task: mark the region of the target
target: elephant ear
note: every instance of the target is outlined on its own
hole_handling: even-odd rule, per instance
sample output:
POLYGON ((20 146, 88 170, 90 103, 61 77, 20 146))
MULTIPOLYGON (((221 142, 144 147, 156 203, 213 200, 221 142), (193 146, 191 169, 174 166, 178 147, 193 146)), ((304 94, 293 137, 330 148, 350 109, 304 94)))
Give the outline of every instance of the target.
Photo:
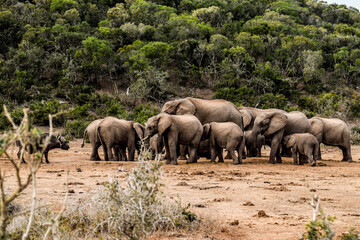
POLYGON ((322 121, 318 119, 314 118, 312 118, 311 120, 310 118, 311 130, 311 134, 313 134, 316 138, 320 138, 318 137, 322 136, 323 132, 323 126, 324 128, 322 121))
POLYGON ((139 138, 142 139, 144 138, 144 126, 138 123, 133 123, 133 127, 135 130, 139 138))
POLYGON ((285 127, 287 119, 287 116, 284 114, 282 113, 277 112, 273 113, 267 114, 270 119, 270 123, 268 128, 265 134, 266 135, 270 135, 276 132, 285 127))
POLYGON ((206 124, 204 125, 203 126, 203 132, 202 139, 204 140, 209 138, 211 129, 211 125, 210 124, 206 124))
POLYGON ((196 106, 188 99, 182 99, 184 100, 180 100, 176 110, 176 115, 180 115, 189 114, 195 115, 196 111, 196 106))
POLYGON ((159 118, 158 125, 158 133, 159 137, 162 136, 165 131, 172 125, 172 121, 170 117, 171 116, 162 116, 159 118))
POLYGON ((250 113, 246 110, 239 110, 243 118, 243 125, 245 129, 251 122, 252 117, 250 113))
POLYGON ((287 139, 286 142, 287 140, 286 144, 286 148, 290 148, 294 146, 295 142, 295 137, 293 136, 287 136, 285 138, 287 139))
POLYGON ((170 114, 176 114, 178 106, 181 102, 181 100, 175 100, 167 102, 166 102, 162 108, 161 112, 167 113, 170 114))

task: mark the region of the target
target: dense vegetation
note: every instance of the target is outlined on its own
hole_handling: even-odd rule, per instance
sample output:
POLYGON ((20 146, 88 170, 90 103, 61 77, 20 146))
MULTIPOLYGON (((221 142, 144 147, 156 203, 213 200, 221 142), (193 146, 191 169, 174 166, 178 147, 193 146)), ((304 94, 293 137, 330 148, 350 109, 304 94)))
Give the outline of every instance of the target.
MULTIPOLYGON (((174 96, 184 97, 194 95, 195 89, 209 89, 215 92, 215 98, 226 98, 238 105, 253 106, 264 108, 274 107, 289 110, 300 109, 310 116, 317 114, 347 118, 360 118, 360 95, 358 89, 360 82, 360 14, 358 10, 344 5, 328 4, 321 1, 311 0, 130 0, 123 1, 103 0, 45 0, 23 1, 7 0, 0 3, 0 103, 10 105, 15 119, 21 119, 21 107, 27 106, 33 111, 32 120, 34 124, 47 124, 47 113, 59 113, 54 119, 54 124, 81 131, 84 120, 89 121, 99 117, 111 115, 143 122, 158 111, 155 106, 174 96)), ((0 128, 4 128, 5 121, 1 121, 0 128)))

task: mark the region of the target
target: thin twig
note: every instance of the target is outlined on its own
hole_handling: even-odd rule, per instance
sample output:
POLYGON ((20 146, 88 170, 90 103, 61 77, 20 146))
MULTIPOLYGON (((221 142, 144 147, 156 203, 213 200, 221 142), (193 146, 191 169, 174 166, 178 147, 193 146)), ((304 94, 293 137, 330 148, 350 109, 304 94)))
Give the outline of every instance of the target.
POLYGON ((69 170, 67 170, 66 181, 66 194, 64 200, 63 206, 61 210, 57 215, 52 221, 52 223, 48 228, 45 234, 43 239, 45 240, 47 239, 52 227, 56 224, 57 226, 59 223, 59 219, 62 215, 64 212, 66 208, 67 201, 69 193, 68 186, 68 180, 69 170))

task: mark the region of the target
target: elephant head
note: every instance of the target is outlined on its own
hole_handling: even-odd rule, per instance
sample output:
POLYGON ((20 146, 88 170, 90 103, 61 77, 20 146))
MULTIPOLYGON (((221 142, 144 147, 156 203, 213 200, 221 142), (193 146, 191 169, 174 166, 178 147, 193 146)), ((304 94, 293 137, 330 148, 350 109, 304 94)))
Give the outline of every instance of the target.
POLYGON ((196 111, 196 107, 195 106, 192 102, 187 99, 178 99, 180 100, 176 100, 170 101, 165 103, 161 111, 165 113, 176 115, 180 115, 189 114, 195 115, 196 111))
POLYGON ((257 137, 260 133, 261 134, 265 136, 269 136, 283 129, 286 125, 287 120, 287 116, 283 113, 279 112, 273 112, 269 113, 265 113, 260 115, 256 117, 252 131, 248 139, 249 144, 250 148, 250 152, 252 156, 256 156, 257 152, 257 137))
POLYGON ((283 142, 286 146, 286 148, 290 148, 294 146, 295 142, 295 138, 290 135, 288 135, 283 138, 283 142))
POLYGON ((147 139, 156 134, 159 134, 159 136, 163 135, 164 132, 171 126, 172 122, 170 116, 167 114, 161 113, 153 117, 149 118, 145 126, 145 138, 147 139))

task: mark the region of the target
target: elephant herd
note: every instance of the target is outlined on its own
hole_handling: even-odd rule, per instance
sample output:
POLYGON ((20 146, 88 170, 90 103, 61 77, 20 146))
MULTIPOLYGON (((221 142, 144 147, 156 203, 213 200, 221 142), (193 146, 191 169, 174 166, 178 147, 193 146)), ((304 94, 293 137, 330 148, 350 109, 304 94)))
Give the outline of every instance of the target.
POLYGON ((271 147, 269 163, 282 163, 281 156, 291 149, 295 164, 302 164, 308 161, 315 167, 317 158, 321 160, 320 143, 332 146, 337 146, 342 150, 343 156, 342 161, 352 162, 350 143, 350 131, 346 123, 339 119, 331 118, 331 119, 316 117, 309 119, 302 113, 298 111, 287 112, 279 109, 261 109, 245 107, 238 108, 233 104, 225 100, 206 100, 188 97, 183 99, 174 100, 165 103, 160 114, 149 118, 145 125, 112 117, 96 120, 89 124, 84 132, 83 147, 86 134, 88 135, 92 148, 90 160, 99 160, 98 147, 103 146, 105 160, 134 160, 135 150, 139 150, 141 141, 156 154, 161 154, 165 146, 167 163, 176 165, 179 154, 181 159, 186 159, 186 152, 188 156, 186 163, 196 163, 199 156, 207 156, 213 163, 217 157, 219 162, 223 162, 223 148, 227 150, 229 157, 233 159, 233 164, 241 164, 246 157, 257 156, 261 155, 261 146, 266 143, 271 147), (296 159, 299 153, 299 161, 296 159))

